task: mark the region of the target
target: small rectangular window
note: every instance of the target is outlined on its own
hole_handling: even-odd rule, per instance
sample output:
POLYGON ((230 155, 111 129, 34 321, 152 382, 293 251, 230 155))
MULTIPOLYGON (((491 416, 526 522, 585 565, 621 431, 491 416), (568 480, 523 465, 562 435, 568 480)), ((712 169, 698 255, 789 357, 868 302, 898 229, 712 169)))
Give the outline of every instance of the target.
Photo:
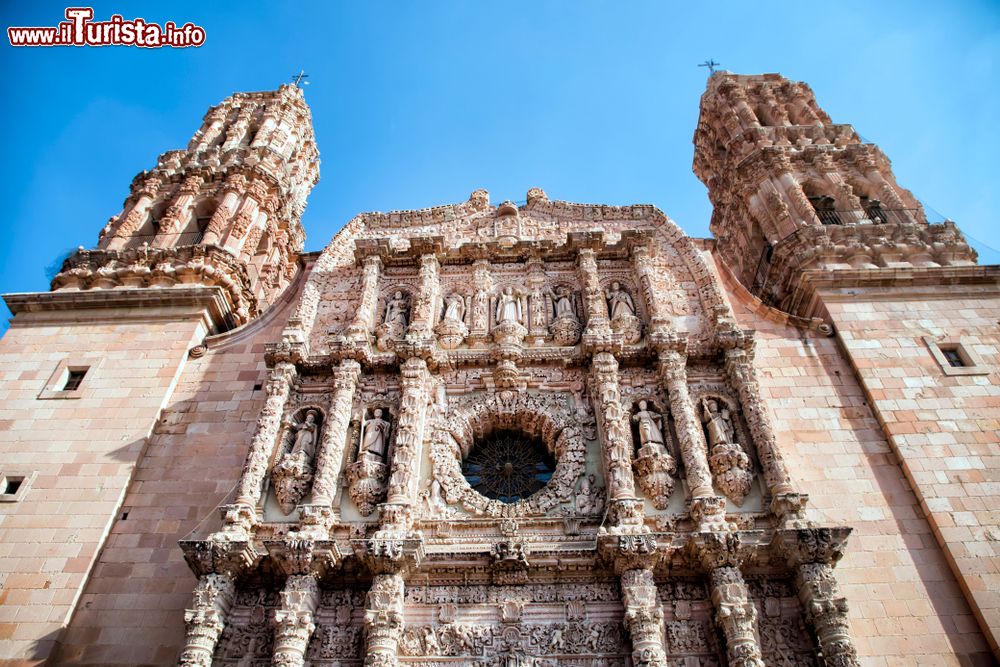
POLYGON ((0 494, 5 495, 13 495, 17 493, 25 479, 22 477, 4 477, 0 486, 0 494))
POLYGON ((65 391, 74 391, 79 388, 87 372, 87 369, 77 369, 68 371, 65 383, 61 390, 65 391))
POLYGON ((942 347, 941 351, 949 365, 956 368, 966 367, 967 365, 960 352, 957 347, 942 347))

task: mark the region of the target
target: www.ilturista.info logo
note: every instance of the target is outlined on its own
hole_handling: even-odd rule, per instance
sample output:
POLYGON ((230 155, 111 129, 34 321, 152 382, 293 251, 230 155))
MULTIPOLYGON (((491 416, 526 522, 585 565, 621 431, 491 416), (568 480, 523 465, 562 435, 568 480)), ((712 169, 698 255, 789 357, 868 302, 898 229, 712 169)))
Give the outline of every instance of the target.
POLYGON ((198 47, 204 43, 206 35, 203 28, 189 22, 180 27, 170 20, 162 26, 139 18, 128 20, 117 14, 112 15, 109 21, 92 21, 94 14, 93 7, 70 7, 65 10, 66 20, 53 27, 7 27, 10 45, 15 47, 44 46, 135 46, 147 48, 170 47, 198 47))

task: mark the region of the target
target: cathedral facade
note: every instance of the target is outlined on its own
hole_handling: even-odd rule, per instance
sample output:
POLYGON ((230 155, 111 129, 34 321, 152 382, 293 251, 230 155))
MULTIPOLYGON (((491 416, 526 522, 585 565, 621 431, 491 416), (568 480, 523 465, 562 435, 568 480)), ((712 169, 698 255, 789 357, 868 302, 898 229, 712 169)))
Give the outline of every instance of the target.
POLYGON ((989 665, 1000 655, 1000 458, 1000 268, 981 265, 953 222, 931 224, 914 196, 897 184, 885 154, 821 110, 808 86, 776 75, 743 76, 720 71, 709 78, 694 139, 694 168, 713 201, 712 239, 692 239, 656 207, 573 204, 532 187, 525 201, 492 203, 483 189, 457 205, 355 216, 320 253, 305 253, 301 214, 320 170, 309 110, 298 87, 234 95, 210 110, 186 150, 170 151, 135 179, 122 211, 102 229, 97 246, 70 256, 46 293, 5 295, 14 317, 0 347, 0 664, 615 667, 810 665, 989 665))

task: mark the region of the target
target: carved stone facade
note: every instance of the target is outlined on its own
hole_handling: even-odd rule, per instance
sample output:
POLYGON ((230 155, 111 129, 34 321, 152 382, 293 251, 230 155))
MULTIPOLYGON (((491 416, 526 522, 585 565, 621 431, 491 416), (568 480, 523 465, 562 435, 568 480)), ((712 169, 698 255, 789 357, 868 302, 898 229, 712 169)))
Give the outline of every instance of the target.
MULTIPOLYGON (((189 440, 206 431, 239 442, 243 465, 210 471, 235 484, 189 517, 180 549, 197 578, 191 603, 174 615, 185 636, 170 656, 182 665, 601 667, 860 665, 875 641, 841 593, 834 567, 849 556, 847 515, 809 504, 808 491, 829 499, 829 480, 802 462, 800 435, 790 429, 774 380, 785 369, 771 356, 775 347, 814 339, 835 361, 815 387, 840 387, 824 399, 869 422, 826 439, 826 456, 843 458, 857 431, 877 432, 868 404, 849 393, 847 363, 825 338, 833 332, 818 291, 802 292, 809 271, 871 270, 928 253, 924 268, 954 267, 971 259, 956 230, 927 224, 914 199, 896 186, 883 156, 846 126, 833 126, 804 86, 783 79, 716 74, 710 79, 696 136, 696 167, 714 201, 717 242, 692 240, 655 207, 586 205, 555 201, 534 187, 523 204, 493 203, 482 189, 465 202, 426 210, 359 214, 317 255, 301 255, 300 213, 317 173, 308 111, 297 88, 233 97, 211 111, 188 151, 165 155, 156 169, 139 177, 122 215, 109 225, 97 250, 80 252, 55 280, 52 293, 190 286, 222 293, 214 326, 204 328, 187 362, 199 370, 245 343, 238 369, 263 358, 250 408, 222 402, 214 411, 244 414, 245 433, 220 433, 210 418, 164 417, 149 446, 189 440), (796 311, 782 314, 748 294, 762 240, 780 238, 767 273, 767 301, 796 311), (808 199, 814 187, 861 214, 832 229, 826 201, 808 199), (216 204, 196 242, 180 244, 208 196, 216 204), (256 275, 245 245, 266 238, 267 259, 256 275), (861 229, 892 228, 893 250, 861 229), (820 235, 822 252, 810 254, 793 244, 820 235), (878 258, 858 244, 862 236, 880 247, 878 258), (152 241, 136 242, 154 219, 152 241), (219 335, 226 321, 247 326, 219 335), (779 319, 784 329, 753 330, 779 319)), ((64 656, 83 641, 70 630, 64 656)))

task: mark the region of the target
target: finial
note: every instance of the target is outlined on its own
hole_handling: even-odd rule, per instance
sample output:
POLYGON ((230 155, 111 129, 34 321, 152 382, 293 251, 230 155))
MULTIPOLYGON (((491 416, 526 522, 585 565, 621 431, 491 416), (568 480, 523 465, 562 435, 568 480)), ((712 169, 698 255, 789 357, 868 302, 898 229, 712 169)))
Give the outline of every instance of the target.
POLYGON ((715 73, 715 67, 721 65, 713 59, 709 59, 702 63, 697 66, 702 67, 708 67, 710 74, 710 76, 715 73))
POLYGON ((304 81, 310 76, 303 71, 305 70, 301 70, 298 74, 294 75, 290 78, 294 85, 300 88, 306 85, 309 85, 309 81, 304 81))

